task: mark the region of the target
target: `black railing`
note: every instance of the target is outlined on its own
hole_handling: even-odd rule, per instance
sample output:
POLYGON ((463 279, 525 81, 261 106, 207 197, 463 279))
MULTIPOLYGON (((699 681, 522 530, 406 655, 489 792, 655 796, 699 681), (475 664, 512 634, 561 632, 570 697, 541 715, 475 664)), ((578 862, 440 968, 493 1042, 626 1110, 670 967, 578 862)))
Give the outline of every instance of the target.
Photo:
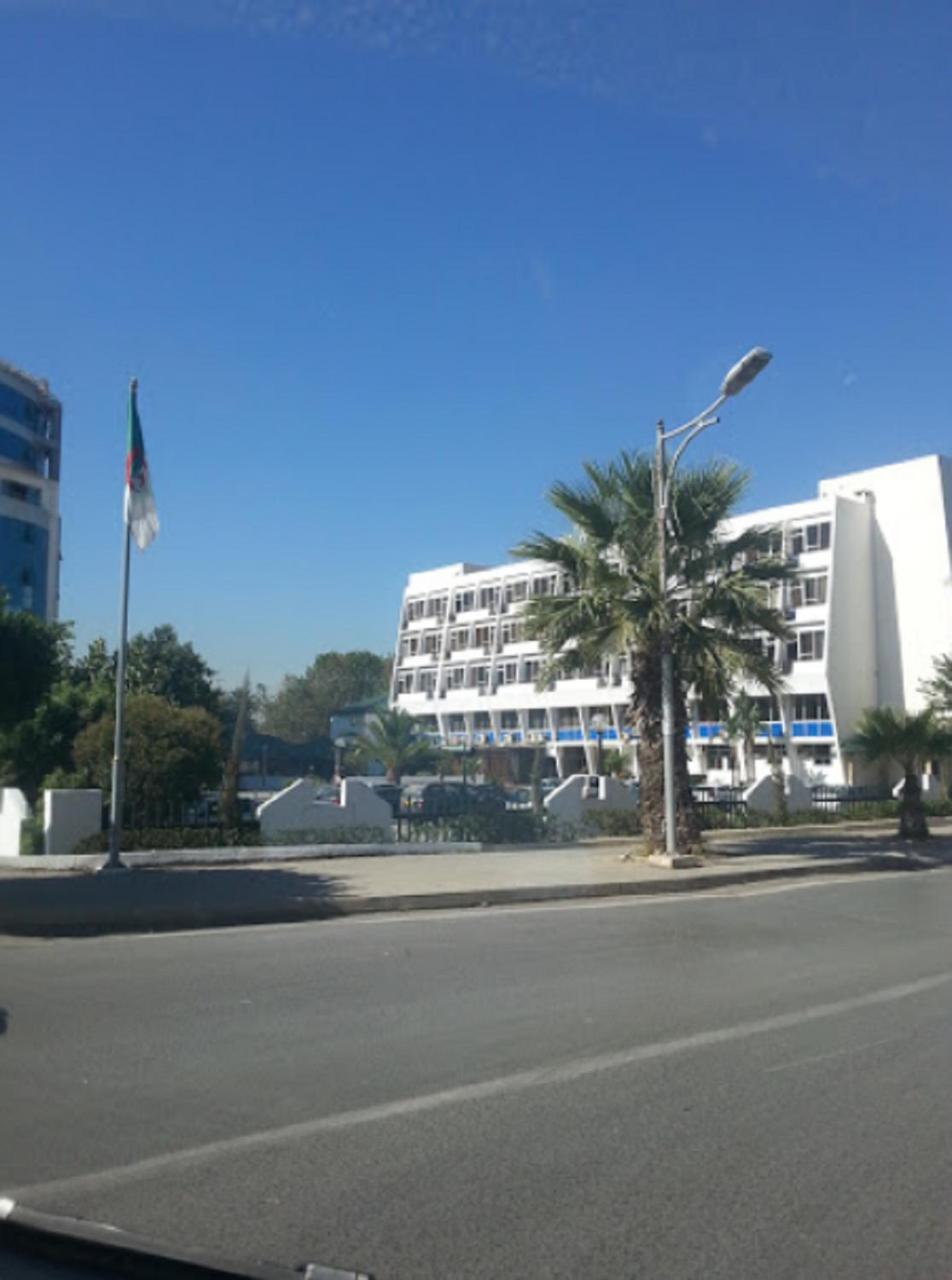
POLYGON ((873 808, 881 808, 895 803, 894 798, 888 789, 873 786, 833 787, 816 786, 811 790, 812 807, 822 812, 847 816, 851 814, 862 814, 873 808))

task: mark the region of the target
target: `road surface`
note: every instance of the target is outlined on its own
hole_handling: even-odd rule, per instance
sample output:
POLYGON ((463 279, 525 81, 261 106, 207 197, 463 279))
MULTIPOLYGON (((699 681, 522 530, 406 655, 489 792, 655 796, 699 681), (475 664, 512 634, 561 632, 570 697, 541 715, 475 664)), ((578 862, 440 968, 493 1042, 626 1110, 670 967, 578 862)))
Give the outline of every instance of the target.
POLYGON ((34 1208, 89 1217, 174 1243, 187 1242, 234 1256, 362 1268, 382 1280, 519 1277, 804 1277, 940 1279, 952 1275, 952 1072, 952 871, 879 875, 705 895, 343 920, 190 934, 51 941, 0 940, 0 1189, 34 1208))

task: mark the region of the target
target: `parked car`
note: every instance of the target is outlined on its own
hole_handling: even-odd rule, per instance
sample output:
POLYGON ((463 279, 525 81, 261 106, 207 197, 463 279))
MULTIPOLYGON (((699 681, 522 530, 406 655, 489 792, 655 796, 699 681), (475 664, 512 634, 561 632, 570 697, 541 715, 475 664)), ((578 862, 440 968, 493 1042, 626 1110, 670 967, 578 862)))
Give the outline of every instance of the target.
POLYGON ((503 810, 506 806, 505 793, 495 784, 463 784, 459 782, 433 782, 406 788, 404 800, 404 808, 429 816, 456 816, 467 813, 493 812, 503 810))
POLYGON ((394 815, 399 812, 402 804, 403 788, 398 784, 382 781, 368 784, 376 796, 387 801, 394 815))
POLYGON ((530 787, 520 787, 511 788, 506 794, 506 807, 510 809, 522 809, 531 808, 532 804, 532 792, 530 787))

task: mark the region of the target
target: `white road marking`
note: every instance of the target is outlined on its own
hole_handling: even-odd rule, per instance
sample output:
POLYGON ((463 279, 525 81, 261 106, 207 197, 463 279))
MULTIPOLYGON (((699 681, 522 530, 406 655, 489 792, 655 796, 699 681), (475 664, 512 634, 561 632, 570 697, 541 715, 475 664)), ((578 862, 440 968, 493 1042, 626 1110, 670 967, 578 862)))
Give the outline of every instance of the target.
POLYGON ((775 1032, 924 994, 952 983, 952 970, 910 982, 888 987, 864 994, 672 1039, 517 1072, 422 1095, 403 1098, 153 1156, 114 1167, 8 1190, 4 1193, 16 1201, 58 1193, 88 1191, 226 1157, 374 1123, 399 1120, 436 1110, 520 1094, 548 1085, 569 1084, 594 1075, 775 1032))
POLYGON ((880 1046, 899 1042, 906 1038, 901 1036, 888 1037, 845 1047, 820 1054, 803 1057, 765 1068, 766 1073, 783 1071, 824 1062, 841 1057, 867 1051, 880 1046))

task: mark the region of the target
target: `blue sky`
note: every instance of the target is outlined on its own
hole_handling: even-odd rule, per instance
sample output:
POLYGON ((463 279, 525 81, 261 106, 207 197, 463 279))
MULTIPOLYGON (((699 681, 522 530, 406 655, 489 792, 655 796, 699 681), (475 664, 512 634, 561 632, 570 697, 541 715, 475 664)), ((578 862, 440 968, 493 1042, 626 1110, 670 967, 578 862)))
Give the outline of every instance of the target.
POLYGON ((552 480, 577 477, 581 460, 651 443, 655 419, 682 420, 709 402, 726 367, 754 343, 770 346, 776 360, 696 449, 735 457, 751 469, 750 507, 808 497, 820 476, 952 448, 949 375, 952 340, 951 24, 943 4, 604 3, 599 0, 295 0, 0 0, 0 117, 5 121, 0 229, 0 356, 47 377, 64 402, 62 616, 75 620, 78 640, 115 635, 126 385, 134 372, 162 523, 159 540, 133 563, 132 629, 170 620, 231 684, 244 672, 271 684, 327 648, 391 649, 405 573, 460 559, 496 563, 533 526, 556 527, 543 498, 552 480))

